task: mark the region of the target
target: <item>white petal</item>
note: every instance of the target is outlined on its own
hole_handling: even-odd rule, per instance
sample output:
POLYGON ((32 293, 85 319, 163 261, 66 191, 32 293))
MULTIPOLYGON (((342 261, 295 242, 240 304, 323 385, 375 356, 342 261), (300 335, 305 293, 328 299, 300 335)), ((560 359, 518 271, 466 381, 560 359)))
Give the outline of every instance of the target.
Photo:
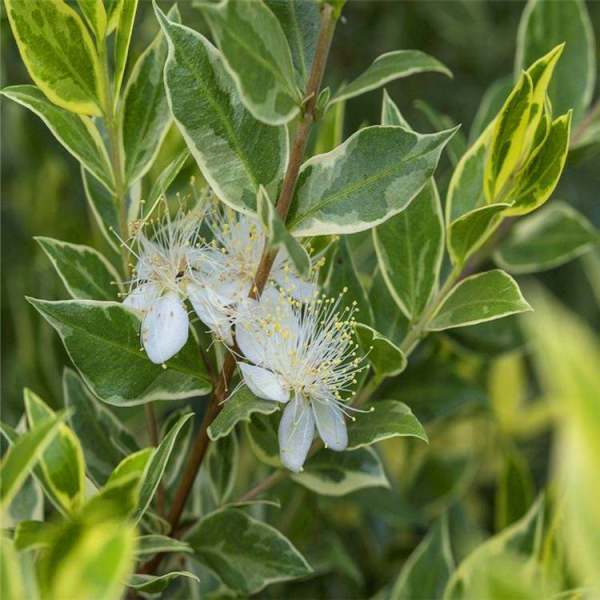
POLYGON ((257 396, 264 399, 285 403, 289 398, 289 392, 283 385, 279 377, 270 371, 256 366, 245 363, 239 363, 239 367, 242 373, 245 382, 249 389, 257 396))
POLYGON ((298 300, 304 301, 308 301, 314 298, 318 288, 316 283, 307 281, 292 273, 280 270, 278 271, 274 271, 273 276, 275 280, 287 294, 298 300))
POLYGON ((222 302, 210 289, 195 283, 189 283, 186 288, 189 299, 198 317, 215 333, 228 345, 233 345, 233 341, 230 322, 228 315, 222 302))
POLYGON ((157 300, 151 307, 142 324, 142 341, 149 359, 156 364, 162 364, 176 354, 186 343, 189 331, 189 322, 187 312, 180 298, 173 292, 168 292, 157 300))
POLYGON ((336 451, 344 450, 348 444, 348 440, 347 429, 343 413, 335 404, 315 401, 313 401, 312 405, 318 432, 326 447, 336 451))
POLYGON ((313 413, 308 404, 302 400, 297 399, 287 404, 279 425, 278 435, 280 448, 280 458, 283 465, 290 470, 296 472, 301 471, 305 460, 313 440, 315 427, 313 413))
POLYGON ((236 327, 236 341, 243 354, 251 361, 256 364, 260 365, 264 363, 266 355, 266 349, 272 341, 267 335, 266 330, 258 325, 252 316, 253 312, 257 310, 258 306, 257 302, 253 300, 247 300, 239 307, 240 317, 236 327))
POLYGON ((123 300, 123 304, 129 308, 144 312, 148 310, 158 297, 160 292, 159 286, 155 283, 146 283, 138 286, 123 300))

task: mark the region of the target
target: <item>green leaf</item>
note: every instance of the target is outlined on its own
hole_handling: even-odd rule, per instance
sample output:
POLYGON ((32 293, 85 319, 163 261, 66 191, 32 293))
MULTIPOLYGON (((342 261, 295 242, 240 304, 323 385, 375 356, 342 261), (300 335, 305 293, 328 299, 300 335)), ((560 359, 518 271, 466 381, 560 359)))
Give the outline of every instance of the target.
POLYGON ((263 225, 266 232, 269 244, 281 250, 284 249, 299 275, 305 277, 309 276, 311 268, 311 259, 304 247, 289 233, 284 223, 281 219, 263 186, 261 184, 257 198, 257 213, 263 225))
POLYGON ((6 528, 27 520, 38 520, 43 518, 44 512, 44 497, 40 485, 33 476, 28 476, 24 483, 5 511, 3 518, 3 526, 6 528))
MULTIPOLYGON (((146 173, 154 161, 171 122, 171 116, 168 105, 163 78, 163 70, 167 55, 167 43, 161 31, 140 56, 133 68, 128 80, 124 95, 122 111, 122 138, 125 162, 125 180, 131 185, 146 173)), ((168 14, 175 22, 180 21, 176 5, 168 14)))
MULTIPOLYGON (((177 436, 173 449, 171 452, 171 457, 167 463, 162 479, 163 486, 167 488, 173 485, 178 479, 184 467, 192 437, 194 426, 193 419, 189 419, 177 436)), ((189 407, 184 406, 172 412, 162 421, 159 434, 159 439, 163 439, 182 416, 189 411, 189 407)))
POLYGON ((407 405, 395 400, 378 400, 371 403, 367 408, 369 412, 358 414, 348 428, 348 450, 353 450, 374 444, 393 437, 416 437, 428 443, 428 438, 423 427, 407 405))
POLYGON ((453 173, 449 184, 446 203, 446 224, 454 221, 461 216, 485 204, 484 187, 484 175, 487 157, 495 124, 495 120, 489 124, 485 130, 461 158, 453 173))
POLYGON ((258 413, 267 415, 277 411, 279 407, 274 402, 260 399, 255 396, 244 386, 227 399, 218 415, 209 426, 207 432, 210 439, 214 441, 230 434, 238 423, 242 421, 250 423, 252 413, 258 413))
POLYGON ((288 43, 291 53, 293 64, 297 74, 299 86, 304 89, 312 66, 320 28, 320 13, 318 3, 313 0, 298 2, 294 0, 264 0, 267 5, 279 21, 288 43))
POLYGON ((423 52, 416 50, 399 50, 382 54, 359 76, 349 84, 342 85, 331 101, 333 103, 360 95, 368 91, 376 89, 391 81, 418 73, 427 72, 438 72, 453 77, 448 68, 439 61, 423 52))
POLYGON ((552 124, 546 140, 532 157, 520 174, 515 188, 511 196, 512 200, 512 207, 506 211, 508 215, 521 215, 529 213, 545 203, 555 189, 565 164, 569 146, 571 117, 570 112, 557 118, 552 124))
POLYGON ((349 307, 354 304, 355 311, 354 316, 369 326, 374 322, 374 315, 366 291, 360 279, 352 254, 348 238, 341 238, 334 250, 326 283, 326 290, 328 295, 333 298, 341 294, 341 307, 349 307))
POLYGON ((504 213, 510 208, 510 204, 502 203, 490 204, 476 208, 462 215, 452 222, 448 229, 448 248, 453 265, 463 265, 467 259, 483 245, 494 231, 501 220, 504 213))
POLYGON ((559 266, 583 254, 600 242, 600 234, 586 218, 565 203, 552 202, 549 206, 524 219, 518 221, 513 227, 509 236, 501 244, 494 257, 498 265, 510 272, 517 274, 539 272, 559 266))
POLYGON ((15 548, 18 552, 46 547, 51 543, 51 538, 54 532, 54 523, 32 520, 26 520, 17 524, 14 535, 15 548))
POLYGON ((338 102, 329 110, 327 110, 320 120, 316 122, 317 130, 317 134, 313 154, 323 154, 332 150, 342 143, 344 135, 345 102, 338 102))
POLYGON ((191 547, 188 543, 167 536, 155 534, 139 536, 136 541, 136 555, 139 557, 145 557, 164 552, 185 553, 190 553, 193 551, 191 547))
MULTIPOLYGON (((452 128, 456 126, 456 122, 449 116, 440 112, 424 101, 420 100, 416 100, 414 104, 417 109, 424 115, 433 129, 437 131, 452 128)), ((467 141, 462 131, 458 131, 452 138, 448 145, 447 154, 451 164, 454 168, 467 149, 467 141)))
POLYGON ((33 85, 16 85, 3 88, 0 93, 10 99, 27 108, 40 117, 63 147, 71 154, 108 189, 112 189, 114 185, 111 167, 104 143, 94 122, 88 117, 75 114, 56 106, 48 101, 40 89, 33 85))
POLYGON ((510 448, 505 454, 498 478, 495 500, 495 522, 496 530, 500 531, 520 519, 526 513, 534 498, 534 484, 527 460, 523 454, 516 448, 510 448))
POLYGON ((110 247, 118 253, 120 252, 118 239, 114 232, 120 231, 119 214, 118 209, 111 192, 110 192, 94 178, 90 176, 82 167, 81 172, 85 195, 89 206, 99 228, 110 247))
POLYGON ((115 10, 117 16, 117 20, 114 44, 114 92, 115 104, 118 100, 122 82, 126 66, 132 31, 138 4, 138 0, 118 0, 115 10))
MULTIPOLYGON (((479 570, 490 564, 494 564, 494 560, 506 552, 518 554, 521 558, 519 568, 525 570, 533 565, 541 543, 545 503, 542 495, 534 504, 523 518, 507 529, 478 546, 459 566, 450 579, 444 594, 444 600, 455 600, 471 598, 470 585, 479 570)), ((514 577, 519 573, 513 573, 514 577)))
POLYGON ((488 202, 502 202, 505 195, 511 191, 515 174, 524 164, 534 144, 538 127, 545 117, 546 91, 556 64, 561 55, 564 45, 559 45, 539 59, 524 72, 503 106, 494 122, 489 156, 485 166, 484 183, 485 194, 488 202))
POLYGON ((302 236, 352 233, 368 229, 381 223, 406 208, 412 199, 417 195, 434 172, 443 149, 456 129, 433 134, 420 134, 398 127, 373 126, 359 130, 345 142, 330 153, 313 157, 302 166, 296 189, 295 200, 288 217, 288 227, 296 235, 302 236))
POLYGON ((289 540, 272 527, 247 515, 243 511, 230 508, 224 508, 203 517, 186 537, 186 541, 193 547, 196 558, 215 572, 228 587, 244 595, 253 594, 274 583, 306 576, 312 572, 310 566, 289 540))
POLYGON ((291 52, 281 25, 267 5, 261 2, 240 2, 223 0, 217 4, 204 3, 199 5, 210 27, 212 33, 223 55, 225 65, 236 85, 243 103, 254 116, 262 122, 274 125, 287 123, 298 114, 302 96, 295 84, 291 52))
POLYGON ((0 595, 3 600, 23 600, 25 597, 25 586, 21 569, 14 542, 4 535, 0 535, 0 595))
POLYGON ((106 91, 103 86, 102 68, 98 59, 93 41, 84 24, 76 12, 62 0, 47 0, 40 2, 33 0, 6 0, 5 5, 8 18, 22 58, 32 79, 51 102, 71 112, 97 116, 101 115, 106 91))
POLYGON ((41 458, 43 453, 58 433, 59 425, 65 418, 64 414, 53 417, 50 417, 28 432, 18 437, 7 451, 0 464, 0 477, 2 484, 0 491, 0 510, 4 510, 10 503, 21 487, 32 468, 41 458))
MULTIPOLYGON (((262 415, 258 414, 249 422, 245 426, 245 431, 252 450, 258 459, 266 464, 278 468, 282 466, 279 456, 278 425, 280 417, 276 414, 262 415)), ((276 410, 280 407, 276 407, 276 410)))
POLYGON ((382 125, 388 125, 399 126, 411 130, 412 128, 405 119, 398 107, 385 88, 383 92, 381 118, 380 120, 382 125))
POLYGON ((292 479, 316 493, 328 496, 342 496, 360 489, 371 487, 389 487, 389 483, 377 454, 371 447, 364 447, 356 450, 341 453, 325 449, 321 450, 307 461, 302 472, 297 474, 292 474, 292 479))
POLYGON ((90 27, 93 31, 98 41, 102 42, 106 32, 107 22, 107 14, 102 0, 77 0, 80 9, 83 15, 90 27))
POLYGON ((216 506, 221 506, 229 499, 233 491, 238 472, 239 458, 239 446, 237 437, 234 431, 234 433, 218 440, 214 443, 210 445, 206 459, 207 468, 209 476, 209 485, 212 496, 216 506))
POLYGON ((396 303, 408 318, 418 318, 430 300, 437 287, 444 249, 444 227, 439 196, 433 178, 404 210, 373 229, 373 239, 379 266, 388 289, 396 303))
POLYGON ((102 600, 118 600, 121 596, 124 586, 123 581, 132 570, 135 544, 135 528, 123 522, 108 519, 103 522, 91 524, 83 524, 76 522, 67 522, 54 538, 51 545, 38 561, 38 571, 42 598, 54 599, 79 598, 102 598, 102 600))
POLYGON ((162 440, 154 452, 145 472, 140 494, 140 499, 138 508, 136 512, 136 519, 139 519, 147 509, 157 489, 166 467, 174 447, 177 438, 181 430, 187 421, 193 416, 192 411, 181 416, 162 440))
POLYGON ((135 574, 131 575, 127 583, 128 587, 132 588, 144 594, 156 595, 164 591, 171 582, 181 577, 187 578, 196 582, 200 581, 198 577, 189 571, 173 571, 159 575, 155 575, 135 574))
POLYGON ((65 368, 63 375, 63 390, 66 406, 74 410, 70 418, 70 423, 82 444, 87 468, 92 478, 97 484, 102 485, 125 456, 139 449, 135 440, 117 417, 96 399, 85 386, 77 374, 69 368, 65 368))
POLYGON ((169 187, 181 171, 185 165, 190 156, 190 152, 186 147, 164 168, 155 180, 152 186, 142 209, 142 217, 146 219, 150 216, 158 204, 159 200, 164 196, 169 187))
MULTIPOLYGON (((67 511, 76 509, 83 500, 85 475, 85 463, 80 442, 71 429, 65 425, 61 423, 57 434, 43 452, 40 461, 40 466, 47 484, 53 491, 55 496, 67 511)), ((43 401, 29 389, 24 390, 24 402, 30 431, 56 415, 43 401)))
POLYGON ((99 252, 88 246, 73 244, 45 237, 34 237, 50 260, 71 296, 76 299, 115 300, 121 287, 118 273, 112 265, 99 252))
POLYGON ((441 598, 447 583, 455 567, 449 536, 447 518, 445 513, 433 524, 427 535, 407 559, 394 585, 389 600, 411 600, 418 597, 434 599, 441 598))
POLYGON ((378 378, 382 378, 394 376, 399 374, 406 368, 406 358, 404 354, 397 345, 374 329, 361 323, 357 323, 355 329, 359 346, 364 353, 371 364, 378 378))
POLYGON ((165 84, 170 107, 176 123, 204 176, 218 197, 235 209, 245 211, 255 209, 257 192, 261 183, 272 196, 280 180, 288 157, 288 140, 285 128, 268 126, 255 119, 244 107, 237 94, 234 83, 224 67, 219 52, 202 36, 189 28, 169 21, 159 9, 155 8, 158 19, 169 43, 169 53, 165 68, 165 84))
POLYGON ((586 4, 583 0, 564 0, 560 2, 550 2, 538 0, 529 0, 521 18, 517 40, 517 50, 515 60, 515 71, 519 72, 538 57, 546 53, 558 44, 565 42, 565 49, 548 91, 553 106, 559 114, 574 109, 574 122, 579 122, 590 103, 595 85, 596 73, 596 47, 592 25, 586 4))
POLYGON ((138 317, 118 303, 85 300, 49 301, 29 298, 28 300, 55 329, 61 338, 70 357, 88 387, 103 401, 120 406, 141 404, 154 400, 171 400, 206 394, 210 389, 209 379, 198 359, 196 344, 192 335, 182 350, 166 364, 167 368, 151 363, 140 346, 139 333, 141 325, 138 317))
POLYGON ((428 326, 429 331, 440 331, 449 328, 475 324, 503 317, 508 315, 531 310, 530 305, 525 301, 517 284, 509 275, 500 270, 493 270, 468 277, 460 282, 457 286, 450 291, 434 314, 428 326))

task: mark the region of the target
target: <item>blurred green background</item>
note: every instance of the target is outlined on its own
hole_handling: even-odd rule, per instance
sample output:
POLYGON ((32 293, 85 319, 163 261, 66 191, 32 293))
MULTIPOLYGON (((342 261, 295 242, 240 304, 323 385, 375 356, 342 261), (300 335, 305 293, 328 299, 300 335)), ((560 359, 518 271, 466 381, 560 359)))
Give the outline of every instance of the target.
MULTIPOLYGON (((55 334, 23 299, 25 295, 53 299, 66 297, 62 285, 32 236, 45 235, 75 243, 91 243, 102 250, 104 244, 87 209, 77 163, 59 144, 39 119, 19 105, 2 100, 2 399, 5 418, 13 423, 21 412, 23 386, 27 385, 55 403, 61 401, 60 377, 67 358, 55 334)), ((391 83, 386 87, 416 130, 429 131, 435 129, 414 103, 420 99, 463 126, 463 132, 467 133, 485 90, 497 79, 512 74, 518 22, 525 4, 521 2, 489 1, 349 1, 335 37, 326 82, 333 86, 360 73, 381 53, 396 49, 420 49, 438 58, 454 72, 453 80, 436 74, 423 74, 391 83)), ((600 171, 597 157, 569 167, 554 197, 565 199, 600 226, 600 171)), ((566 304, 597 324, 599 320, 579 260, 541 276, 566 304)), ((1 23, 2 85, 30 82, 3 11, 1 23)), ((362 123, 378 123, 381 99, 381 90, 350 100, 346 108, 345 134, 355 131, 362 123)), ((141 0, 134 32, 130 66, 156 32, 157 26, 149 0, 141 0)), ((185 24, 206 32, 200 13, 186 0, 179 2, 185 24)), ((593 24, 600 25, 600 2, 587 2, 593 24)), ((595 27, 597 43, 600 38, 600 27, 595 27)))

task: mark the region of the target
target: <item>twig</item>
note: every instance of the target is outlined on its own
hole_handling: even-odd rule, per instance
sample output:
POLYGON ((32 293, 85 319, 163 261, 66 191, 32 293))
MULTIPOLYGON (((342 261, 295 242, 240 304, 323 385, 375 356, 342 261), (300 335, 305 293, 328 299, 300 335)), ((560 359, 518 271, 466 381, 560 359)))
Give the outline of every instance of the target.
MULTIPOLYGON (((325 3, 321 12, 321 26, 314 59, 305 94, 306 101, 303 115, 295 135, 290 156, 281 191, 276 204, 276 209, 280 217, 285 221, 291 204, 300 167, 302 163, 311 127, 315 119, 316 103, 335 27, 335 21, 332 7, 325 3)), ((207 450, 210 441, 207 431, 209 426, 219 413, 226 396, 236 365, 235 357, 230 353, 225 358, 214 392, 189 453, 188 460, 176 493, 168 519, 172 531, 176 530, 188 497, 207 450)), ((268 279, 276 254, 265 245, 254 279, 254 284, 248 296, 255 298, 261 293, 268 279)), ((140 573, 152 573, 157 569, 162 558, 160 554, 141 568, 140 573)))

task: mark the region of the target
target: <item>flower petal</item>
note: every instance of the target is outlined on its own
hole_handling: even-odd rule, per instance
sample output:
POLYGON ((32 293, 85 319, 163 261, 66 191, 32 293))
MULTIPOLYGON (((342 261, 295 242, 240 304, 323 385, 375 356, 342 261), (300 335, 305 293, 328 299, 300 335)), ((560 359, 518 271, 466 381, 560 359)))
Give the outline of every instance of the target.
POLYGON ((342 451, 348 446, 348 438, 347 429, 343 413, 334 403, 313 401, 312 406, 318 432, 326 447, 336 451, 342 451))
POLYGON ((280 448, 280 460, 285 467, 294 472, 301 472, 305 460, 313 440, 315 427, 313 413, 308 404, 302 400, 297 399, 287 404, 279 425, 278 435, 280 448))
POLYGON ((268 337, 265 329, 260 327, 252 317, 252 313, 257 311, 258 306, 258 302, 248 299, 239 308, 239 317, 236 328, 236 340, 237 344, 244 356, 254 363, 260 365, 264 363, 266 355, 266 349, 271 341, 268 337))
POLYGON ((281 269, 273 272, 273 278, 280 287, 288 294, 297 300, 304 301, 309 301, 314 298, 318 288, 316 283, 307 281, 288 271, 287 272, 281 269))
POLYGON ((149 359, 156 364, 162 364, 176 354, 186 343, 189 331, 189 321, 186 309, 178 295, 173 292, 168 292, 153 303, 142 323, 142 341, 149 359))
POLYGON ((155 302, 159 295, 160 291, 159 286, 155 283, 145 283, 138 286, 123 300, 123 304, 129 308, 144 312, 150 309, 151 305, 155 302))
POLYGON ((289 397, 289 391, 283 385, 279 377, 270 371, 256 366, 245 363, 239 363, 239 367, 241 371, 246 384, 253 394, 261 398, 284 403, 288 401, 289 397))
POLYGON ((230 322, 229 318, 224 305, 219 297, 214 294, 211 289, 193 282, 187 284, 186 289, 189 299, 198 317, 216 334, 228 345, 233 345, 233 341, 230 322))

